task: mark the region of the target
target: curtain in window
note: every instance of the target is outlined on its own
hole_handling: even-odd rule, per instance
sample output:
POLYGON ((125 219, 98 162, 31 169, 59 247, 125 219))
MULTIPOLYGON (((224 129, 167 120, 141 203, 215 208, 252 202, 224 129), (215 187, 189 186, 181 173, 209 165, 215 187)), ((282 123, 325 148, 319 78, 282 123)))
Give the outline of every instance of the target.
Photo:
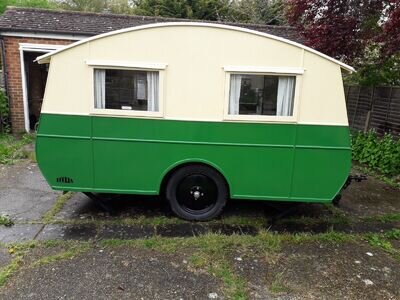
POLYGON ((277 102, 277 116, 291 116, 293 113, 293 103, 294 93, 295 81, 295 77, 279 77, 278 89, 277 102))
POLYGON ((230 86, 229 107, 229 114, 239 114, 239 103, 241 88, 242 75, 232 74, 230 77, 230 86))
POLYGON ((105 107, 105 70, 101 70, 97 69, 94 72, 95 95, 95 108, 99 108, 104 109, 105 107))
POLYGON ((158 105, 159 83, 159 76, 158 72, 147 72, 147 83, 148 111, 157 111, 159 110, 158 105))

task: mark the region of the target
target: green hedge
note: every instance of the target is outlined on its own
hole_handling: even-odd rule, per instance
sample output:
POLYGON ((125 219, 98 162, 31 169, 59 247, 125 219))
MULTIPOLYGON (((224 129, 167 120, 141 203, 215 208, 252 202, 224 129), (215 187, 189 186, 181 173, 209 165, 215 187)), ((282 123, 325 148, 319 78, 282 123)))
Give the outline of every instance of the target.
POLYGON ((353 160, 354 160, 366 165, 372 169, 377 170, 386 175, 391 176, 395 176, 400 175, 400 139, 395 139, 391 134, 386 134, 382 137, 378 137, 374 131, 369 131, 368 133, 356 132, 352 134, 352 150, 353 160))

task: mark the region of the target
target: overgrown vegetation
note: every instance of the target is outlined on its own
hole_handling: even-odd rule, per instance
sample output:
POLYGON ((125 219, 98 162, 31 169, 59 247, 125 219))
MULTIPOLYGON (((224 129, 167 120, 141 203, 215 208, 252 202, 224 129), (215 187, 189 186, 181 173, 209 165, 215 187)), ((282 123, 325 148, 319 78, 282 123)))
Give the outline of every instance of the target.
POLYGON ((31 154, 23 148, 25 146, 33 142, 36 136, 30 134, 26 134, 19 138, 15 137, 11 135, 6 134, 4 135, 0 135, 0 164, 11 164, 15 162, 15 160, 26 158, 29 158, 31 154))
POLYGON ((3 225, 9 227, 7 226, 11 226, 15 223, 10 219, 10 217, 6 215, 0 215, 0 225, 3 225))
POLYGON ((393 256, 396 259, 400 261, 400 250, 393 247, 391 240, 400 240, 400 230, 398 229, 394 229, 384 234, 369 234, 365 237, 369 244, 374 247, 379 248, 393 256))
POLYGON ((71 198, 72 194, 71 192, 66 192, 68 193, 63 194, 58 197, 53 205, 53 207, 43 216, 42 221, 45 223, 49 223, 53 221, 56 214, 61 211, 61 210, 67 201, 71 198))
POLYGON ((365 165, 372 169, 380 172, 385 175, 393 177, 400 175, 400 139, 395 139, 391 134, 386 134, 381 138, 373 131, 369 131, 368 133, 356 132, 352 134, 352 150, 353 160, 365 165))
POLYGON ((2 287, 12 275, 21 269, 21 267, 33 267, 51 263, 66 259, 70 259, 90 249, 90 244, 87 242, 65 241, 49 240, 51 241, 32 241, 24 243, 14 243, 1 246, 8 248, 8 252, 12 255, 12 259, 10 263, 4 267, 0 269, 0 287, 2 287), (56 254, 43 257, 35 260, 29 265, 25 265, 25 259, 27 255, 29 255, 31 250, 38 247, 45 248, 51 248, 60 247, 60 251, 56 254))
MULTIPOLYGON (((1 244, 1 247, 6 247, 12 256, 11 262, 6 266, 0 269, 0 287, 4 285, 11 276, 24 268, 30 268, 58 262, 63 260, 70 259, 97 247, 113 248, 118 247, 132 247, 152 250, 168 254, 181 256, 187 260, 187 267, 191 270, 205 271, 222 281, 225 299, 248 299, 248 289, 246 280, 235 271, 236 257, 240 256, 243 260, 276 255, 281 251, 284 243, 307 243, 311 242, 340 244, 351 241, 358 242, 364 240, 368 241, 371 246, 382 249, 396 259, 400 259, 400 252, 392 246, 391 240, 400 239, 400 229, 394 229, 385 233, 360 235, 340 233, 334 231, 318 234, 303 233, 299 234, 275 234, 265 231, 261 231, 256 236, 242 235, 224 235, 212 233, 188 238, 172 238, 156 236, 150 238, 129 240, 113 239, 94 242, 64 241, 59 240, 41 241, 35 241, 24 243, 1 244), (51 253, 44 256, 36 256, 32 251, 36 248, 52 248, 51 253)), ((284 273, 276 273, 268 284, 269 290, 275 294, 287 293, 291 288, 286 284, 284 273)))
POLYGON ((8 97, 6 96, 4 91, 0 89, 0 133, 6 134, 10 132, 9 116, 9 112, 8 97))

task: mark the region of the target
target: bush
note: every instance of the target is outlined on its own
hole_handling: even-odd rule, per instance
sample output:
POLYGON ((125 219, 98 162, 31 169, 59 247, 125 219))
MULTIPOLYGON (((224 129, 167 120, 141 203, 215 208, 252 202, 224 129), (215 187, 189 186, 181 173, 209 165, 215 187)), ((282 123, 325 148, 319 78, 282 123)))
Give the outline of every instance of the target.
POLYGON ((9 119, 9 114, 8 99, 3 90, 0 89, 0 134, 1 132, 5 133, 9 133, 10 132, 9 119))
POLYGON ((400 139, 396 139, 390 134, 385 134, 382 138, 378 137, 374 131, 370 131, 367 133, 357 132, 352 134, 352 150, 353 160, 360 162, 361 164, 365 164, 369 167, 389 176, 395 176, 400 175, 400 139))
POLYGON ((29 157, 29 153, 24 149, 24 146, 33 142, 35 137, 29 134, 26 134, 20 138, 16 138, 11 135, 0 135, 0 164, 12 164, 16 160, 25 158, 29 157))

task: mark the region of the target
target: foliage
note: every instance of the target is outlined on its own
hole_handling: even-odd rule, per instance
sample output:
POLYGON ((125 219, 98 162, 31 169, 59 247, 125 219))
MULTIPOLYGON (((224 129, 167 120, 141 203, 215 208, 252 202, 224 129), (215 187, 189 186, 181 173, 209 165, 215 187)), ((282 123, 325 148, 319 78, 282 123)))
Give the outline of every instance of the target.
MULTIPOLYGON (((380 52, 377 50, 372 53, 372 51, 364 56, 363 61, 357 62, 357 72, 350 75, 344 77, 345 84, 350 85, 375 86, 379 85, 390 86, 400 86, 400 54, 391 55, 384 60, 381 60, 380 56, 380 52)), ((373 48, 377 48, 380 46, 374 45, 373 48)), ((369 49, 370 47, 365 48, 369 49)))
POLYGON ((278 25, 286 24, 286 19, 284 11, 285 4, 284 0, 178 0, 110 0, 106 1, 102 0, 3 0, 0 5, 0 14, 3 13, 7 6, 14 6, 33 7, 55 9, 59 8, 67 10, 94 12, 108 12, 122 14, 132 14, 150 16, 156 16, 217 21, 226 21, 250 23, 278 25))
POLYGON ((229 0, 199 0, 195 1, 191 0, 135 0, 133 12, 139 15, 157 16, 181 18, 208 20, 219 21, 226 20, 229 16, 231 12, 229 0))
POLYGON ((3 90, 0 90, 0 134, 1 132, 5 133, 9 133, 10 129, 9 120, 9 113, 8 98, 5 94, 3 90))
POLYGON ((276 25, 286 25, 287 23, 285 12, 285 4, 284 0, 239 0, 231 2, 232 11, 228 19, 231 21, 247 23, 261 24, 276 25))
POLYGON ((8 5, 9 6, 32 7, 39 8, 48 8, 48 9, 57 7, 56 6, 56 4, 47 0, 3 0, 1 1, 0 2, 0 14, 2 14, 8 5))
POLYGON ((374 131, 370 131, 366 134, 359 132, 352 135, 352 147, 353 159, 363 164, 367 165, 371 168, 379 171, 386 175, 393 176, 400 175, 400 139, 396 140, 391 134, 385 134, 383 138, 379 138, 374 131))
POLYGON ((4 215, 0 215, 0 225, 3 225, 8 227, 13 225, 15 223, 8 217, 10 216, 4 215))
POLYGON ((288 0, 287 18, 290 24, 297 27, 304 37, 306 44, 324 53, 353 65, 359 72, 347 78, 347 82, 365 85, 395 85, 400 84, 400 57, 400 0, 384 0, 380 1, 370 0, 349 0, 345 1, 327 0, 288 0))
POLYGON ((325 0, 288 0, 289 7, 287 13, 290 24, 296 26, 304 36, 307 44, 331 56, 350 62, 360 55, 368 42, 380 29, 378 25, 384 6, 383 1, 367 0, 351 0, 347 1, 325 0))
POLYGON ((31 143, 34 139, 33 135, 27 134, 18 139, 13 136, 9 135, 0 135, 0 164, 12 164, 15 160, 29 157, 28 156, 28 153, 24 150, 24 146, 31 143))
POLYGON ((380 42, 382 42, 384 46, 383 47, 383 53, 388 56, 392 55, 400 51, 400 1, 396 0, 390 0, 387 9, 386 17, 387 21, 383 25, 383 33, 380 37, 380 42))

